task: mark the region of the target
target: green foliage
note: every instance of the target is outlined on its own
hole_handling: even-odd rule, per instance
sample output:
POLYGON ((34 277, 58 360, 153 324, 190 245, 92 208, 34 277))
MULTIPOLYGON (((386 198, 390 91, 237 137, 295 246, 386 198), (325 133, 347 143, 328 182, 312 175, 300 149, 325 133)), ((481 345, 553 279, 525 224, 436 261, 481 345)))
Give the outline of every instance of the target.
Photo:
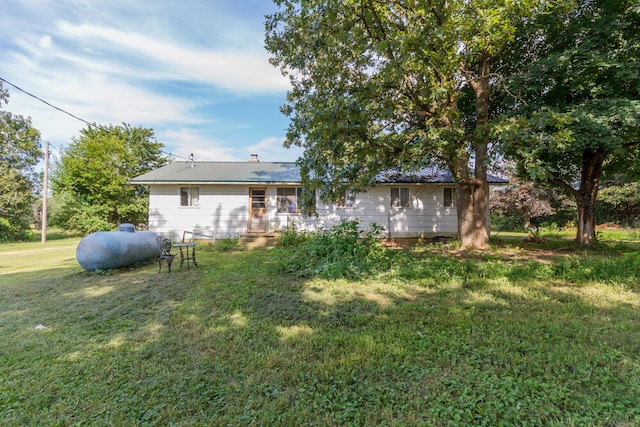
POLYGON ((237 238, 228 238, 216 239, 215 244, 213 245, 205 245, 205 247, 208 246, 215 252, 231 252, 239 249, 239 243, 240 239, 236 237, 237 238))
POLYGON ((535 185, 531 182, 521 182, 515 177, 511 177, 508 185, 497 188, 493 191, 490 201, 493 230, 529 230, 553 224, 564 226, 575 219, 576 215, 575 203, 555 188, 546 188, 535 185))
POLYGON ((373 223, 368 230, 359 230, 359 220, 344 220, 328 230, 323 230, 316 233, 298 233, 293 229, 285 230, 278 240, 279 260, 281 271, 301 277, 311 277, 309 276, 360 278, 377 272, 387 270, 390 266, 390 255, 378 239, 384 228, 373 223))
POLYGON ((636 228, 637 229, 618 229, 610 230, 604 229, 598 231, 599 239, 610 242, 615 241, 622 241, 631 242, 640 240, 640 229, 636 228))
POLYGON ((311 234, 297 230, 297 229, 294 223, 293 225, 286 227, 279 231, 276 242, 278 247, 295 247, 299 246, 304 243, 309 239, 313 237, 311 234))
MULTIPOLYGON (((272 55, 272 60, 291 80, 293 86, 281 111, 291 119, 286 143, 304 147, 304 154, 298 161, 304 186, 318 191, 324 200, 333 200, 345 189, 360 191, 372 186, 378 173, 387 169, 412 170, 433 162, 450 169, 457 183, 467 185, 482 183, 474 203, 457 205, 458 209, 467 211, 460 219, 486 216, 486 169, 489 141, 485 126, 488 116, 492 78, 492 65, 515 34, 518 23, 539 12, 546 2, 530 0, 516 2, 492 0, 468 2, 393 1, 389 2, 347 1, 342 2, 277 0, 278 11, 266 18, 266 46, 272 55), (475 157, 475 172, 470 174, 468 164, 475 157)), ((472 240, 487 233, 484 221, 470 221, 459 226, 463 243, 482 246, 486 242, 472 240)))
MULTIPOLYGON (((33 210, 37 196, 35 195, 40 179, 34 168, 43 155, 41 148, 40 133, 32 126, 30 118, 25 118, 19 115, 14 115, 7 111, 0 110, 0 241, 18 240, 25 238, 34 219, 33 210)), ((0 108, 8 99, 8 93, 2 87, 0 82, 0 108)))
POLYGON ((600 222, 613 222, 629 226, 640 226, 640 182, 630 182, 624 183, 609 183, 609 185, 601 189, 598 194, 598 200, 600 203, 598 211, 600 222))
POLYGON ((52 170, 52 186, 56 200, 56 210, 52 217, 52 223, 70 229, 88 232, 115 228, 118 224, 126 222, 135 224, 146 223, 148 215, 148 190, 143 186, 132 185, 129 180, 134 177, 163 165, 167 160, 161 152, 163 145, 157 142, 151 129, 135 128, 125 124, 121 126, 91 126, 81 131, 81 136, 73 140, 72 144, 63 151, 59 160, 52 170))
POLYGON ((640 10, 637 1, 582 0, 562 2, 519 28, 515 39, 501 59, 507 74, 501 95, 495 98, 503 100, 500 109, 509 117, 494 127, 494 137, 503 141, 504 151, 518 161, 518 174, 525 179, 555 186, 574 198, 578 207, 578 240, 586 244, 595 239, 594 212, 599 181, 603 171, 612 172, 637 169, 640 156, 640 33, 640 10))

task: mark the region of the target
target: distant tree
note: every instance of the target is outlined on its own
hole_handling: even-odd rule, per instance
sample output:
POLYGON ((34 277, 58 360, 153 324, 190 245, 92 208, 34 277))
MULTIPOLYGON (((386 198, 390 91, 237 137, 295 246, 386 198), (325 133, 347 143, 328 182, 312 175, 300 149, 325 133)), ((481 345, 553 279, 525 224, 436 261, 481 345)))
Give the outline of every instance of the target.
POLYGON ((490 201, 491 211, 504 217, 514 219, 515 225, 520 226, 526 229, 537 229, 541 223, 555 215, 559 210, 568 208, 572 203, 566 196, 552 189, 536 187, 532 182, 522 182, 512 176, 508 185, 501 188, 496 189, 493 193, 490 201))
POLYGON ((273 55, 272 62, 291 78, 292 87, 282 111, 291 118, 286 143, 304 147, 304 154, 299 161, 303 183, 307 188, 319 190, 325 199, 335 199, 336 193, 347 187, 359 191, 374 185, 376 173, 386 169, 415 169, 431 161, 446 167, 452 172, 456 185, 459 236, 463 247, 483 248, 488 242, 487 216, 489 188, 486 180, 490 153, 490 141, 486 125, 490 119, 490 97, 493 84, 497 81, 494 66, 513 37, 517 24, 543 10, 545 1, 529 0, 512 1, 502 0, 451 1, 405 0, 375 1, 274 0, 280 10, 266 18, 266 47, 273 55))
POLYGON ((601 222, 613 222, 618 224, 637 227, 640 226, 640 181, 630 181, 625 179, 625 176, 617 176, 615 180, 605 182, 598 193, 598 206, 597 213, 601 222))
POLYGON ((636 166, 640 161, 640 3, 636 0, 577 0, 573 2, 557 2, 556 6, 520 28, 515 42, 502 58, 501 66, 508 71, 503 99, 507 101, 502 111, 508 111, 511 118, 496 128, 498 137, 502 138, 506 152, 518 161, 518 173, 524 179, 557 187, 575 200, 577 207, 577 242, 588 244, 595 240, 595 207, 603 171, 627 170, 636 166))
POLYGON ((162 153, 163 145, 155 140, 153 130, 123 124, 122 126, 90 126, 82 130, 79 138, 73 138, 73 142, 67 148, 63 149, 59 159, 52 169, 51 179, 52 187, 58 207, 52 221, 67 228, 87 232, 112 229, 119 224, 125 222, 136 224, 147 222, 148 212, 148 190, 143 186, 130 184, 129 179, 166 164, 167 160, 162 153))
MULTIPOLYGON (((0 110, 0 241, 18 239, 24 237, 33 221, 33 207, 37 196, 35 192, 39 183, 39 177, 34 168, 42 157, 40 133, 32 126, 30 118, 25 118, 19 115, 14 115, 7 111, 0 110)), ((0 82, 0 107, 8 102, 9 95, 0 82)))

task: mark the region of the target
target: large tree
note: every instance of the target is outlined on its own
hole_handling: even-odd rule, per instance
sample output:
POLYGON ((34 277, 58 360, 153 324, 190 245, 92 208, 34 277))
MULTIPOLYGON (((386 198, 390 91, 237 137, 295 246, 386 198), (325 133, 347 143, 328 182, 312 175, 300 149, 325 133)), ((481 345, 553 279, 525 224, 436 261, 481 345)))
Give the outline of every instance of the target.
POLYGON ((484 247, 488 241, 487 215, 489 190, 486 178, 490 144, 486 126, 489 119, 491 86, 496 82, 493 66, 511 40, 518 22, 533 15, 543 1, 476 0, 472 1, 425 0, 344 0, 328 2, 324 0, 274 0, 280 10, 266 18, 266 47, 272 54, 272 62, 290 77, 292 88, 288 94, 288 103, 281 110, 291 118, 287 143, 304 147, 304 153, 299 162, 305 187, 319 191, 325 199, 330 199, 347 186, 355 190, 363 190, 374 184, 374 177, 380 171, 392 168, 407 170, 424 166, 427 162, 440 164, 451 171, 456 183, 459 234, 463 247, 484 247))
MULTIPOLYGON (((0 240, 10 240, 22 237, 29 230, 29 226, 33 221, 33 209, 36 196, 35 192, 39 182, 39 177, 34 168, 43 156, 39 131, 32 126, 30 118, 25 118, 0 109, 0 240)), ((0 107, 8 102, 9 95, 0 82, 0 107)))
POLYGON ((521 27, 516 40, 503 65, 511 70, 504 99, 508 101, 511 118, 497 128, 498 134, 506 143, 504 147, 518 162, 520 175, 541 184, 558 187, 575 200, 578 210, 576 241, 587 244, 595 240, 595 205, 603 171, 628 170, 638 165, 640 146, 640 2, 636 0, 577 0, 567 2, 521 27))
POLYGON ((53 169, 51 178, 53 191, 59 206, 54 217, 56 223, 72 229, 88 232, 113 228, 123 222, 138 224, 146 222, 148 211, 148 190, 144 187, 131 184, 129 180, 136 176, 161 166, 168 161, 162 152, 163 145, 156 141, 153 130, 124 124, 120 126, 89 126, 82 130, 79 138, 74 138, 71 144, 63 150, 53 169))

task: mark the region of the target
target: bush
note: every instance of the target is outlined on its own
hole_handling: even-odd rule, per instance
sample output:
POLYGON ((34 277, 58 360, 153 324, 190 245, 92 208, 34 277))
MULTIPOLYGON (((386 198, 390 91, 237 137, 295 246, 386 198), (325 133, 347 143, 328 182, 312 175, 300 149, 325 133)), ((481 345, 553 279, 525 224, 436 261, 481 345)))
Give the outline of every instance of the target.
POLYGON ((280 231, 277 237, 276 244, 277 247, 296 247, 302 244, 310 238, 310 234, 305 232, 301 232, 297 230, 295 224, 286 227, 280 231))
POLYGON ((33 233, 28 229, 28 225, 22 221, 10 221, 5 218, 0 218, 0 242, 11 242, 28 240, 33 233))
POLYGON ((359 220, 344 220, 337 225, 328 230, 323 230, 316 233, 300 233, 293 229, 287 229, 280 236, 277 249, 280 253, 278 257, 280 271, 302 277, 318 276, 328 278, 344 277, 349 278, 359 278, 377 272, 389 269, 391 254, 383 246, 378 237, 384 228, 374 223, 366 230, 359 230, 359 220))

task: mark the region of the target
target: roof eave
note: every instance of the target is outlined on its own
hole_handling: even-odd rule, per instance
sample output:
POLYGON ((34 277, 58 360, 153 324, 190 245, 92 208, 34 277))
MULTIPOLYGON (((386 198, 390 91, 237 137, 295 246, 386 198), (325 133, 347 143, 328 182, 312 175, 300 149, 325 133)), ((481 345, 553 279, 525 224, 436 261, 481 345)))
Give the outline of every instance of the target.
POLYGON ((210 185, 214 184, 235 185, 298 185, 301 183, 297 181, 185 181, 171 181, 157 180, 133 181, 129 181, 134 184, 147 185, 157 184, 176 185, 182 184, 197 185, 210 185))

